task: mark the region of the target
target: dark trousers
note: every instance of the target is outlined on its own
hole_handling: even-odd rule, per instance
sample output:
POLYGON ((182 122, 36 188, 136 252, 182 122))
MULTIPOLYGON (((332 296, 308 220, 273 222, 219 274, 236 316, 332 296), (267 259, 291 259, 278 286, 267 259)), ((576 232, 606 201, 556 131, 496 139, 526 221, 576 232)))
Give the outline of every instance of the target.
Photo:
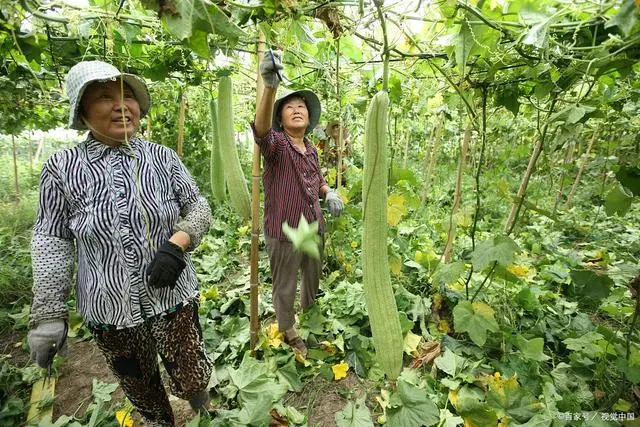
POLYGON ((207 389, 208 383, 212 368, 210 359, 205 349, 198 317, 198 301, 191 301, 175 312, 150 318, 140 325, 134 327, 117 330, 102 330, 97 328, 92 330, 96 343, 105 356, 107 363, 117 378, 125 394, 144 418, 153 426, 174 426, 174 418, 167 394, 161 380, 157 356, 160 355, 171 381, 171 390, 174 395, 187 400, 207 389))
MULTIPOLYGON (((294 303, 296 294, 297 286, 298 270, 302 271, 302 278, 300 292, 300 305, 303 310, 314 304, 319 287, 319 281, 322 270, 322 261, 313 258, 294 249, 293 244, 289 241, 282 241, 265 235, 266 246, 269 255, 272 278, 272 296, 279 329, 284 332, 293 327, 295 323, 294 303)), ((320 253, 323 253, 323 244, 320 242, 320 253)))

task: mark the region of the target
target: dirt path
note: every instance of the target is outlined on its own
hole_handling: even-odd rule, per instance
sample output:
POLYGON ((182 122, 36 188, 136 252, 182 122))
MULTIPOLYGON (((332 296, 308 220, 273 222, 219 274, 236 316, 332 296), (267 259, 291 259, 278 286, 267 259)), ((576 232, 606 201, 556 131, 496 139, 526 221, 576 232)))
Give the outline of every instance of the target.
MULTIPOLYGON (((117 383, 116 379, 107 366, 101 353, 93 341, 77 341, 70 338, 68 353, 60 368, 56 388, 56 401, 54 407, 54 420, 61 415, 81 416, 92 401, 92 384, 94 379, 107 383, 117 383)), ((182 426, 195 415, 187 402, 172 397, 171 401, 177 425, 182 426)), ((122 389, 118 387, 112 395, 113 402, 120 402, 125 398, 122 389)), ((138 414, 134 413, 135 426, 145 426, 138 414)))

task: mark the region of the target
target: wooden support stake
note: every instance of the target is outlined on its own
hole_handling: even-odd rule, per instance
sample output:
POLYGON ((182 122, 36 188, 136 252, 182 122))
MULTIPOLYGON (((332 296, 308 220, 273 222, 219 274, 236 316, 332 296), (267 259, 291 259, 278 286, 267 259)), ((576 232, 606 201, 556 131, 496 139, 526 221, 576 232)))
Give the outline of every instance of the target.
POLYGON ((178 121, 178 129, 177 152, 178 156, 181 158, 183 157, 184 137, 184 125, 185 119, 186 101, 186 97, 183 90, 180 93, 180 107, 178 121))
POLYGON ((34 163, 38 163, 39 159, 40 156, 44 145, 45 139, 46 138, 42 137, 37 147, 36 152, 34 158, 34 163))
POLYGON ((461 198, 461 189, 465 165, 472 129, 471 122, 467 126, 461 145, 459 162, 455 187, 454 199, 449 222, 448 237, 444 252, 444 263, 450 263, 452 255, 453 243, 456 231, 455 216, 459 207, 461 198))
POLYGON ((514 202, 512 205, 509 215, 505 223, 503 231, 508 236, 514 228, 519 210, 522 205, 528 185, 530 179, 533 173, 538 158, 542 150, 543 140, 541 137, 537 137, 537 139, 527 167, 514 202))
MULTIPOLYGON (((259 206, 260 196, 261 164, 260 149, 258 145, 253 143, 252 168, 252 184, 251 207, 252 228, 251 235, 250 278, 250 343, 251 353, 255 356, 258 334, 260 328, 258 308, 259 304, 258 258, 259 252, 260 218, 259 206)), ((257 46, 257 63, 258 65, 256 83, 256 105, 260 105, 260 101, 263 94, 264 87, 259 68, 266 47, 264 34, 260 31, 257 46)))
POLYGON ((444 114, 442 113, 434 129, 431 134, 430 143, 425 157, 424 188, 423 186, 422 202, 427 202, 428 198, 434 165, 437 161, 438 152, 445 119, 444 114))
POLYGON ((336 142, 337 144, 337 165, 336 188, 340 188, 342 185, 342 164, 343 158, 342 154, 343 148, 343 134, 342 113, 340 87, 339 62, 340 64, 340 40, 339 37, 336 41, 336 93, 338 104, 338 138, 336 142))
POLYGON ((588 158, 592 148, 598 132, 598 128, 596 128, 589 142, 585 153, 583 158, 581 159, 581 163, 577 174, 572 186, 565 205, 568 209, 570 207, 582 175, 586 166, 588 162, 588 158))
POLYGON ((15 135, 11 134, 12 140, 12 146, 13 156, 14 170, 15 186, 16 200, 17 202, 20 198, 19 179, 18 173, 17 150, 15 139, 15 135))
POLYGON ((33 132, 29 131, 28 142, 28 146, 29 164, 30 172, 34 171, 33 170, 33 132))

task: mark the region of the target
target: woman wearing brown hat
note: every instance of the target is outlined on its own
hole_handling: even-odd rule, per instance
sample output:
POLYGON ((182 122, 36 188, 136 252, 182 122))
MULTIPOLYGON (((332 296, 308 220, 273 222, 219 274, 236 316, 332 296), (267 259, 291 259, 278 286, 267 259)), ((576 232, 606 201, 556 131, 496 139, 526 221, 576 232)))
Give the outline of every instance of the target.
POLYGON ((40 186, 40 202, 32 239, 33 287, 34 295, 28 339, 32 358, 41 366, 49 368, 56 352, 63 349, 66 340, 68 315, 66 303, 71 291, 74 266, 77 257, 76 294, 77 310, 81 314, 128 398, 144 418, 153 426, 174 426, 174 419, 167 394, 162 384, 157 358, 159 354, 170 377, 172 393, 189 401, 194 410, 204 408, 210 399, 207 388, 212 364, 205 350, 198 318, 198 283, 189 251, 196 247, 210 224, 211 209, 175 152, 137 136, 141 118, 149 112, 150 98, 145 82, 135 75, 121 73, 116 67, 102 61, 83 61, 70 68, 66 88, 70 99, 69 128, 89 131, 85 140, 72 148, 54 154, 43 167, 40 186))
POLYGON ((265 194, 264 221, 265 240, 270 259, 273 287, 273 302, 279 328, 285 334, 285 340, 299 353, 306 357, 307 349, 305 343, 298 335, 295 326, 294 300, 296 295, 298 270, 302 272, 300 298, 302 310, 312 305, 316 298, 322 266, 321 261, 295 250, 282 231, 282 224, 286 221, 292 228, 297 228, 302 214, 309 223, 319 221, 319 234, 324 232, 325 225, 318 199, 323 197, 332 216, 339 216, 343 208, 342 200, 326 183, 320 171, 317 152, 305 135, 317 125, 321 111, 320 101, 311 90, 284 91, 276 100, 276 95, 282 63, 279 52, 269 52, 264 57, 260 65, 264 89, 253 126, 255 142, 259 145, 265 162, 263 180, 265 194))

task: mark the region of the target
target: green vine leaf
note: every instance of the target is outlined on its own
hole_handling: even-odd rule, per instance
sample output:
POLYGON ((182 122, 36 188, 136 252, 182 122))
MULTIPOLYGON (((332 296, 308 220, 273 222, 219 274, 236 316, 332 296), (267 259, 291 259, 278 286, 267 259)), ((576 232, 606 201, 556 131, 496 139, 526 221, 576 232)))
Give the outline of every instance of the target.
POLYGON ((290 227, 286 221, 282 225, 282 230, 292 243, 295 249, 308 255, 316 259, 320 259, 318 228, 318 222, 316 221, 310 224, 306 220, 305 215, 301 215, 297 229, 290 227))
POLYGON ((173 6, 176 12, 163 15, 163 20, 168 30, 177 38, 181 40, 192 37, 196 29, 221 36, 227 40, 233 45, 237 42, 239 38, 246 36, 246 33, 233 22, 229 18, 218 6, 208 0, 173 0, 173 6))
POLYGON ((636 8, 636 4, 635 0, 624 0, 624 1, 618 13, 611 19, 605 23, 605 28, 610 28, 616 26, 623 32, 625 36, 629 35, 632 29, 638 20, 636 8))
POLYGON ((477 346, 483 346, 487 340, 487 331, 495 332, 499 332, 499 326, 496 321, 494 315, 494 311, 490 306, 483 302, 460 301, 453 310, 454 320, 454 327, 457 332, 468 332, 471 339, 477 346))
POLYGON ((626 188, 616 184, 613 189, 606 195, 605 202, 605 210, 608 216, 612 216, 614 215, 625 216, 631 207, 633 199, 633 195, 627 192, 626 188))
POLYGON ((424 390, 403 380, 398 380, 398 391, 392 394, 387 411, 388 423, 391 426, 403 427, 424 426, 431 426, 437 424, 439 420, 439 411, 436 405, 427 396, 424 390))
POLYGON ((343 410, 335 414, 335 419, 337 427, 373 427, 374 425, 372 421, 370 412, 365 403, 365 396, 363 396, 354 403, 352 402, 348 402, 343 410))
POLYGON ((509 236, 498 235, 492 239, 484 241, 478 244, 472 255, 472 262, 475 271, 482 271, 492 263, 496 262, 501 266, 505 267, 512 263, 515 259, 515 254, 520 252, 518 245, 509 236))

